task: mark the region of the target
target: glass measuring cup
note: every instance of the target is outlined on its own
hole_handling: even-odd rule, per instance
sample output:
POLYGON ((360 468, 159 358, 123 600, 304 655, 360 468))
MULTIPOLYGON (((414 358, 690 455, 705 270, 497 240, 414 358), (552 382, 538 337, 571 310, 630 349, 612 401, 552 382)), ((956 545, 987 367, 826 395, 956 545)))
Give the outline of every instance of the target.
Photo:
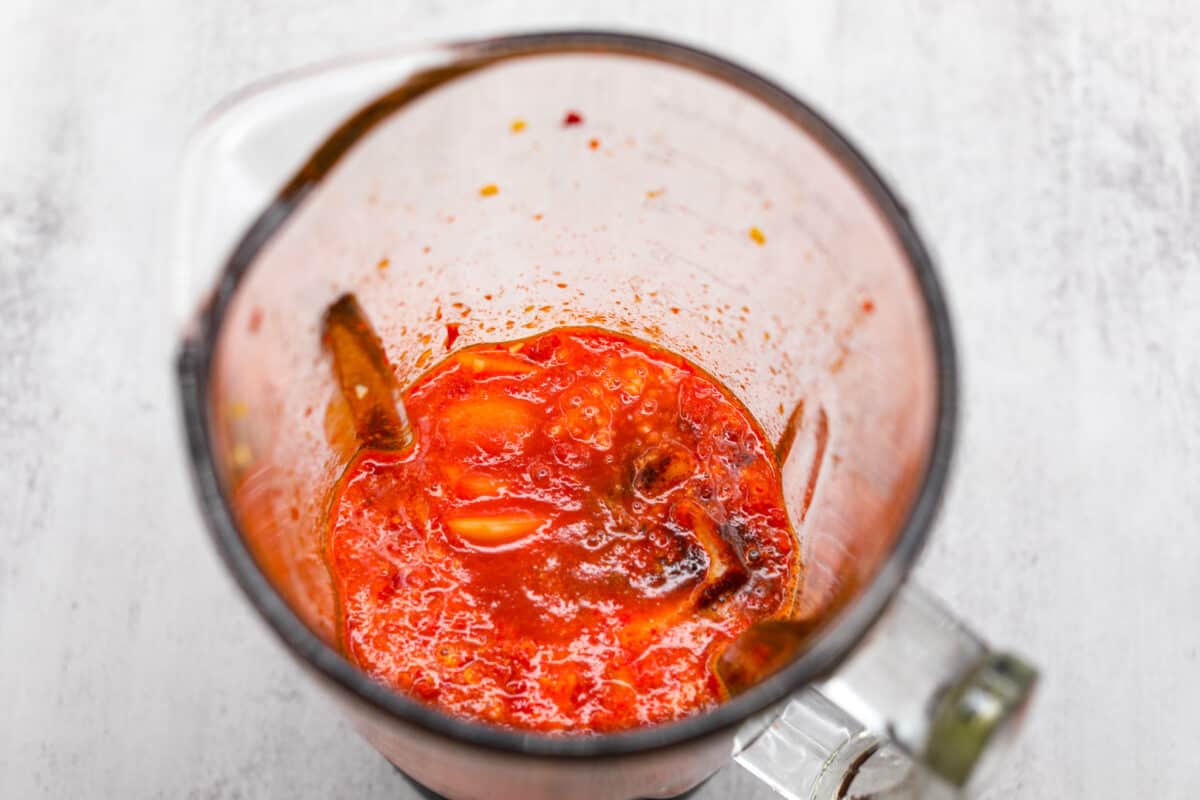
POLYGON ((719 58, 658 40, 614 34, 557 33, 430 47, 358 59, 278 80, 236 97, 204 125, 189 150, 176 235, 181 306, 206 285, 217 287, 193 320, 180 352, 179 376, 192 463, 204 512, 233 575, 292 652, 341 700, 367 738, 406 774, 449 797, 668 797, 689 789, 734 757, 777 789, 797 797, 832 796, 856 780, 919 769, 927 788, 971 786, 1031 693, 1033 671, 1013 657, 995 653, 904 580, 924 542, 946 477, 954 428, 954 358, 947 316, 928 254, 902 207, 862 157, 820 116, 780 88, 719 58), (322 310, 347 290, 359 296, 404 384, 446 349, 446 324, 458 324, 456 346, 513 338, 557 325, 595 324, 651 339, 694 360, 733 388, 779 445, 785 492, 807 568, 793 615, 812 635, 783 667, 712 711, 679 722, 605 736, 542 737, 455 719, 377 684, 346 661, 336 647, 336 603, 322 556, 324 504, 347 459, 324 414, 335 391, 318 332, 322 310))

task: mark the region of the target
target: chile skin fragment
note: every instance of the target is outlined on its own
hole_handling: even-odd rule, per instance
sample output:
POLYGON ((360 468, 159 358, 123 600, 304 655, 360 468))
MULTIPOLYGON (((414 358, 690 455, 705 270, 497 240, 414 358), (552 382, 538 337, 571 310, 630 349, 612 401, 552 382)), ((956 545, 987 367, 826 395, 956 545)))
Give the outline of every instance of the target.
POLYGON ((788 611, 801 570, 772 449, 750 414, 714 379, 681 357, 636 339, 593 328, 559 328, 516 342, 468 346, 433 367, 403 393, 415 443, 404 451, 363 448, 348 467, 331 504, 327 555, 340 600, 342 641, 349 658, 376 679, 455 715, 531 731, 595 733, 669 721, 712 707, 725 697, 711 666, 725 646, 753 623, 788 611))

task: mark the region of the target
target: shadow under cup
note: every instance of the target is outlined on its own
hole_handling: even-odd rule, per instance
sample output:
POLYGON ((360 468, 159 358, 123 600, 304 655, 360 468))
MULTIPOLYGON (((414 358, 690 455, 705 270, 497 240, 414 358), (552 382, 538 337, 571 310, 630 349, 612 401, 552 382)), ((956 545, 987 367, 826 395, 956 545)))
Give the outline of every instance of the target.
POLYGON ((242 240, 180 360, 192 453, 205 505, 223 553, 252 600, 304 661, 375 711, 445 735, 525 754, 580 756, 637 751, 692 739, 731 725, 833 667, 877 616, 906 573, 922 544, 943 483, 953 424, 953 362, 948 325, 930 262, 902 209, 863 159, 816 114, 779 88, 718 59, 675 46, 624 37, 519 37, 464 46, 451 63, 418 74, 347 121, 313 156, 242 240), (794 615, 832 620, 823 636, 783 672, 713 712, 671 725, 602 737, 554 737, 514 733, 450 718, 373 683, 336 653, 335 600, 323 553, 326 510, 333 487, 352 454, 338 443, 328 410, 338 391, 318 333, 323 310, 344 291, 358 295, 404 385, 447 353, 447 324, 459 326, 454 347, 523 337, 559 325, 596 325, 647 339, 693 360, 725 383, 748 407, 774 442, 794 436, 783 467, 784 490, 805 566, 794 615))

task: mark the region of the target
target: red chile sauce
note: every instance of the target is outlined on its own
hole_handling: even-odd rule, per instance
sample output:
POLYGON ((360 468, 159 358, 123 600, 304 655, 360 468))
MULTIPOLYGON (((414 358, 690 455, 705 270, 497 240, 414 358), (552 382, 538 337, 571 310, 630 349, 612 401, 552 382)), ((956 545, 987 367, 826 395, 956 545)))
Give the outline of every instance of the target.
POLYGON ((517 342, 473 346, 455 353, 420 377, 403 395, 416 442, 405 451, 363 448, 347 468, 332 501, 326 551, 340 603, 342 644, 351 659, 374 678, 453 714, 519 729, 549 732, 606 732, 677 719, 718 704, 726 695, 711 666, 724 647, 753 623, 789 610, 800 568, 772 449, 748 411, 718 382, 682 357, 632 338, 593 328, 560 328, 517 342))

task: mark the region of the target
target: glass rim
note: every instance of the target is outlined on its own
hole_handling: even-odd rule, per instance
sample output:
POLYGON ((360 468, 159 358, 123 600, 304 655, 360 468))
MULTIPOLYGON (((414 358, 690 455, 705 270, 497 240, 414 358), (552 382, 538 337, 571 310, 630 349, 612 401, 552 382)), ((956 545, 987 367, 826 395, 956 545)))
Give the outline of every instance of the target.
POLYGON ((326 139, 249 227, 228 258, 212 295, 199 311, 179 350, 176 371, 189 457, 201 511, 221 557, 246 596, 293 655, 353 697, 389 717, 439 735, 489 749, 532 756, 587 757, 638 753, 678 745, 729 729, 833 671, 877 621, 907 577, 926 542, 947 482, 957 425, 957 364, 950 318, 932 259, 904 205, 858 149, 816 110, 774 82, 718 56, 671 41, 629 33, 573 30, 500 36, 397 51, 445 50, 455 56, 449 65, 410 75, 400 87, 363 107, 326 139), (842 610, 808 650, 774 675, 710 710, 672 722, 605 734, 571 735, 533 733, 454 717, 375 681, 322 639, 304 623, 263 573, 240 532, 217 471, 208 408, 211 367, 219 331, 241 279, 264 246, 347 151, 376 124, 422 94, 454 78, 511 58, 569 53, 589 53, 631 56, 672 64, 722 81, 767 105, 814 138, 871 200, 902 248, 922 298, 936 363, 936 411, 932 447, 919 490, 888 556, 862 592, 842 610))

